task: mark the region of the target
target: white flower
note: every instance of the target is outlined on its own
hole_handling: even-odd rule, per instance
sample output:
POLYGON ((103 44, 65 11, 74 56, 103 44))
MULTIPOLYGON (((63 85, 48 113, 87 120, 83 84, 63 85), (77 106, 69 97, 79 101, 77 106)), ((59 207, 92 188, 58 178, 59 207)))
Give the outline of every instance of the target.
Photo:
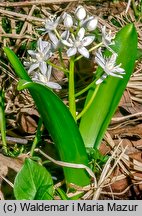
POLYGON ((24 65, 27 67, 29 67, 28 72, 29 74, 36 69, 39 68, 42 73, 45 74, 46 74, 47 70, 47 66, 46 62, 51 56, 52 55, 51 50, 51 46, 49 42, 43 41, 42 40, 40 37, 39 40, 37 42, 37 50, 33 51, 34 50, 28 50, 29 55, 30 53, 31 59, 30 57, 31 61, 29 62, 24 62, 24 65))
POLYGON ((98 23, 98 19, 94 17, 89 17, 87 21, 86 26, 88 31, 94 31, 96 28, 98 23))
POLYGON ((68 47, 70 48, 67 51, 67 53, 68 57, 72 56, 76 54, 78 52, 82 55, 87 58, 89 58, 89 52, 85 47, 91 44, 94 40, 95 36, 88 36, 84 37, 85 33, 85 29, 83 28, 81 28, 78 32, 76 37, 76 39, 72 33, 71 37, 72 35, 72 38, 69 38, 67 42, 67 40, 62 40, 62 43, 68 47))
POLYGON ((75 11, 75 16, 78 18, 76 19, 83 20, 86 16, 86 11, 83 6, 79 5, 75 11))
POLYGON ((61 39, 58 39, 56 35, 55 34, 51 32, 49 33, 49 37, 52 43, 51 44, 51 50, 54 51, 55 51, 59 48, 63 47, 63 45, 61 41, 62 40, 67 40, 69 36, 69 31, 67 31, 69 30, 65 31, 60 35, 61 39))
POLYGON ((44 23, 45 27, 46 28, 40 28, 38 29, 44 32, 44 34, 45 34, 55 30, 60 22, 61 22, 62 18, 61 16, 60 16, 56 18, 55 14, 54 16, 51 16, 47 19, 46 19, 44 23))
POLYGON ((114 39, 114 36, 112 36, 111 29, 107 34, 106 30, 106 26, 103 26, 102 29, 102 41, 104 45, 104 46, 108 47, 110 45, 114 43, 114 42, 111 41, 114 39))
POLYGON ((32 78, 33 81, 37 83, 39 83, 53 89, 61 89, 61 86, 57 83, 49 81, 51 76, 51 74, 52 66, 49 65, 47 70, 46 73, 47 74, 43 74, 39 72, 37 72, 33 73, 32 78))
POLYGON ((65 13, 64 16, 64 26, 67 28, 71 28, 73 25, 73 20, 70 14, 65 13))
POLYGON ((101 78, 96 81, 96 84, 100 84, 108 75, 116 77, 123 78, 124 73, 125 75, 125 70, 119 66, 121 66, 121 64, 117 65, 116 64, 117 54, 115 53, 113 53, 111 57, 107 58, 102 55, 101 49, 100 48, 96 54, 95 60, 98 65, 103 69, 105 73, 103 74, 101 78))

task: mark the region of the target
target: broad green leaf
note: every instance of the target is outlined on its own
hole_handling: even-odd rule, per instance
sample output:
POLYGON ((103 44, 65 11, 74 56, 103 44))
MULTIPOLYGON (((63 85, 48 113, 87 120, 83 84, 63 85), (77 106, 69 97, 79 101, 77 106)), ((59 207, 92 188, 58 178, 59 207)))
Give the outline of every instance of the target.
MULTIPOLYGON (((61 160, 61 161, 70 163, 81 164, 88 166, 88 158, 84 144, 77 125, 70 112, 66 106, 56 94, 48 88, 40 84, 35 83, 31 82, 27 82, 23 80, 21 80, 18 85, 18 90, 29 89, 29 91, 32 91, 32 95, 34 99, 36 105, 41 116, 45 126, 49 132, 58 150, 61 160)), ((65 179, 67 184, 71 183, 82 186, 88 185, 90 183, 90 179, 85 169, 69 168, 64 168, 65 179)))
MULTIPOLYGON (((40 114, 47 129, 50 133, 53 140, 58 150, 61 160, 65 162, 73 163, 77 163, 81 164, 88 165, 88 158, 83 141, 78 128, 76 124, 69 111, 63 102, 49 89, 44 86, 34 83, 33 84, 29 82, 27 83, 22 81, 19 85, 19 90, 21 89, 28 88, 36 104, 40 114)), ((72 183, 82 186, 88 185, 90 183, 90 179, 88 175, 84 169, 64 168, 65 179, 67 184, 72 183), (80 177, 82 179, 80 182, 80 177)), ((27 81, 31 81, 31 80, 19 59, 12 50, 5 46, 4 50, 17 75, 22 79, 27 81)))
POLYGON ((17 200, 52 200, 53 198, 54 189, 53 188, 53 182, 51 176, 47 170, 42 166, 35 162, 30 159, 26 159, 24 164, 22 168, 15 178, 14 187, 14 194, 17 200))
POLYGON ((9 60, 17 75, 18 76, 20 77, 18 78, 24 79, 28 81, 31 81, 31 79, 28 74, 21 62, 15 54, 10 48, 6 47, 3 48, 5 53, 7 56, 9 60))
MULTIPOLYGON (((95 91, 95 97, 91 105, 87 111, 83 116, 80 123, 80 131, 84 141, 86 147, 98 148, 101 142, 105 132, 112 117, 116 109, 124 91, 131 75, 134 69, 135 62, 137 53, 137 35, 136 30, 133 24, 128 24, 120 30, 117 34, 115 39, 115 43, 112 48, 115 50, 118 55, 116 64, 122 64, 121 67, 125 69, 126 74, 125 74, 123 79, 118 78, 109 76, 105 81, 96 88, 96 84, 90 89, 86 101, 86 105, 95 91)), ((98 66, 97 74, 103 70, 98 66)), ((111 54, 107 51, 105 54, 107 56, 111 54)))

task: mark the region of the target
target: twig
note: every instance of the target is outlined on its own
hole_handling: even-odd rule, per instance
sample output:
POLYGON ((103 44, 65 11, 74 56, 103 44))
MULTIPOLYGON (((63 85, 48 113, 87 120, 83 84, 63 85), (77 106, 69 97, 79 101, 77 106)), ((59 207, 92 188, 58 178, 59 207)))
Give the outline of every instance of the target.
POLYGON ((35 39, 31 36, 26 35, 12 34, 4 33, 6 34, 0 34, 0 37, 5 37, 17 39, 25 39, 23 38, 28 39, 34 40, 35 39))
POLYGON ((134 117, 142 116, 142 112, 137 112, 139 113, 136 113, 122 117, 116 117, 112 118, 112 121, 113 123, 123 121, 128 119, 134 117))
POLYGON ((113 195, 111 194, 116 195, 120 195, 118 196, 125 194, 130 188, 131 187, 134 185, 138 185, 142 183, 142 180, 141 182, 137 182, 132 184, 128 186, 127 185, 127 189, 126 187, 122 192, 113 192, 113 193, 102 191, 101 194, 102 194, 113 195))
MULTIPOLYGON (((24 33, 28 25, 28 23, 26 20, 20 32, 19 36, 23 36, 24 33)), ((27 16, 27 20, 29 16, 33 16, 32 15, 36 7, 37 6, 33 5, 28 15, 27 16)), ((16 53, 18 48, 18 44, 19 44, 21 40, 19 39, 18 38, 15 44, 17 46, 14 51, 16 53)))
POLYGON ((28 20, 33 21, 44 22, 45 20, 41 18, 38 18, 33 16, 29 16, 22 14, 14 12, 1 9, 0 8, 0 13, 3 15, 8 15, 14 17, 18 17, 22 19, 23 20, 30 21, 28 20))
MULTIPOLYGON (((6 136, 6 140, 9 141, 13 143, 26 144, 29 142, 25 139, 12 137, 6 136)), ((0 136, 0 141, 1 139, 1 134, 0 136)))
POLYGON ((127 14, 130 7, 131 1, 132 0, 128 0, 128 1, 125 13, 127 14))
MULTIPOLYGON (((57 0, 42 0, 38 1, 31 1, 15 2, 4 2, 0 3, 0 6, 3 7, 21 7, 19 6, 25 7, 33 5, 41 5, 56 4, 61 4, 71 2, 78 2, 78 0, 59 0, 61 1, 57 0)), ((86 0, 84 0, 84 1, 88 1, 86 0)), ((80 2, 83 2, 83 0, 82 1, 80 2)))
POLYGON ((14 188, 14 185, 7 179, 1 175, 0 174, 0 178, 1 178, 13 188, 14 188))

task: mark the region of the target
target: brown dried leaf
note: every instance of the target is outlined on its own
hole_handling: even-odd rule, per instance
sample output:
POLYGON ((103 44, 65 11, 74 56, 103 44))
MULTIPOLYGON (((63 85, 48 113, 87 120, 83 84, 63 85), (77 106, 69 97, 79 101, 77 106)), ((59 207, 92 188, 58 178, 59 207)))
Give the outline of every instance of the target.
POLYGON ((110 129, 109 132, 111 134, 112 138, 117 137, 115 136, 125 137, 129 136, 131 137, 135 136, 141 138, 142 138, 142 124, 139 124, 135 126, 128 126, 124 125, 126 126, 122 128, 118 128, 110 129))
POLYGON ((38 110, 36 110, 32 108, 23 108, 25 109, 21 109, 21 110, 17 116, 17 121, 19 126, 18 130, 19 128, 20 132, 25 133, 34 134, 37 128, 37 121, 39 117, 39 115, 37 111, 38 110))

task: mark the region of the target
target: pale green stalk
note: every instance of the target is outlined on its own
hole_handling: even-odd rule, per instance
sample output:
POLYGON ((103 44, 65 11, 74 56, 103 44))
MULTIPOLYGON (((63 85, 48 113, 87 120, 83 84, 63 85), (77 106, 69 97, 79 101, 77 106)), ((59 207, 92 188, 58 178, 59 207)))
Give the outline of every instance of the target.
POLYGON ((93 93, 89 101, 88 102, 85 106, 83 110, 78 114, 76 118, 77 120, 81 118, 87 111, 91 105, 94 100, 95 97, 97 93, 99 85, 97 85, 94 92, 93 93))
POLYGON ((70 60, 69 76, 69 109, 71 113, 75 120, 76 120, 76 110, 75 97, 75 93, 74 78, 74 57, 71 57, 70 60))
POLYGON ((77 93, 76 92, 75 97, 77 97, 81 95, 87 91, 93 86, 94 86, 94 85, 96 81, 96 79, 86 87, 77 93))
POLYGON ((70 72, 66 69, 64 69, 64 68, 54 64, 48 60, 47 63, 56 69, 57 69, 64 72, 65 74, 70 72))
POLYGON ((42 121, 40 117, 38 124, 37 130, 33 143, 31 148, 30 155, 32 158, 35 149, 37 145, 41 138, 41 135, 42 121))

